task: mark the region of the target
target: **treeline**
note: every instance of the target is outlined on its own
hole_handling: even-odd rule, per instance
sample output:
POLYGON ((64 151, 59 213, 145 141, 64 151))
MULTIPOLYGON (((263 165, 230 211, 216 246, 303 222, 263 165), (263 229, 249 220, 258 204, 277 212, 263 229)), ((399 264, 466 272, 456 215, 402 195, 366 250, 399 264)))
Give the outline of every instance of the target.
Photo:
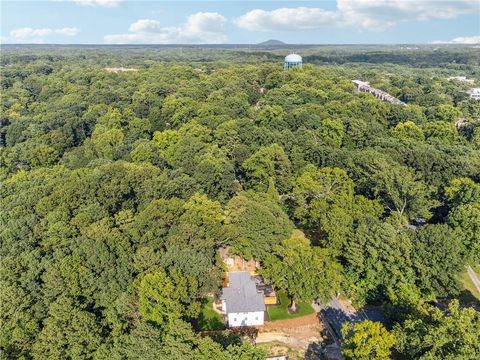
POLYGON ((479 66, 479 50, 465 47, 461 48, 455 47, 450 48, 446 47, 441 47, 435 48, 431 46, 427 47, 424 46, 406 45, 403 50, 402 47, 395 49, 384 49, 378 50, 374 49, 353 51, 348 49, 340 49, 332 54, 327 51, 324 54, 319 51, 307 56, 306 60, 313 63, 328 64, 362 63, 377 64, 382 64, 387 63, 391 64, 404 65, 422 68, 440 67, 453 68, 460 65, 465 65, 464 70, 468 65, 475 66, 479 66))
MULTIPOLYGON (((307 67, 285 72, 279 63, 242 64, 161 62, 146 59, 128 64, 140 71, 115 74, 91 64, 87 50, 84 55, 30 59, 27 63, 16 63, 14 54, 2 69, 2 97, 0 230, 2 265, 2 347, 7 358, 63 358, 248 359, 264 357, 263 352, 231 335, 213 339, 195 333, 202 305, 220 290, 223 267, 216 250, 226 246, 242 256, 261 260, 266 280, 286 291, 292 302, 318 300, 323 301, 340 291, 359 305, 375 303, 396 308, 389 320, 396 331, 394 345, 398 357, 421 358, 427 351, 429 338, 410 323, 427 306, 426 301, 457 298, 463 290, 457 279, 466 264, 480 262, 480 103, 456 96, 465 86, 447 81, 440 71, 397 67, 401 76, 371 66, 307 67), (357 94, 350 79, 359 75, 410 103, 406 107, 387 105, 367 94, 357 94), (406 345, 415 334, 425 340, 406 345)), ((464 341, 471 357, 480 353, 477 345, 464 341)), ((437 330, 438 315, 422 318, 437 330)), ((452 359, 459 349, 439 346, 452 359)), ((479 331, 478 314, 473 316, 472 328, 479 331)))

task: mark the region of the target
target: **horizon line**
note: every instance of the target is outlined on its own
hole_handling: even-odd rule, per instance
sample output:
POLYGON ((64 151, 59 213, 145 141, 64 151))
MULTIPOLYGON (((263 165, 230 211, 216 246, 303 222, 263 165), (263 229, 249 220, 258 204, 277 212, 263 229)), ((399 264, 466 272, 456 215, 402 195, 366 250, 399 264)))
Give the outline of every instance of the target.
POLYGON ((292 43, 274 44, 252 43, 201 43, 197 44, 181 43, 167 44, 157 43, 153 44, 135 43, 109 44, 99 43, 0 43, 0 46, 80 46, 87 46, 91 45, 100 46, 167 46, 171 47, 174 46, 187 46, 191 47, 212 46, 236 46, 240 45, 245 46, 273 47, 296 46, 356 46, 375 45, 394 46, 405 45, 428 46, 452 46, 469 47, 480 46, 480 44, 437 43, 292 43))

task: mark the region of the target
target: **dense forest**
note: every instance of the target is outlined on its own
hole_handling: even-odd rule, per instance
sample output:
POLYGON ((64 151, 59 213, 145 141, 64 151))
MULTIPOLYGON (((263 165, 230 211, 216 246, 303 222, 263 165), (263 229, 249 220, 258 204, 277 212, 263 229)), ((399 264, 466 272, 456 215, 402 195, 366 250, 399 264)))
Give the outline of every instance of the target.
POLYGON ((480 265, 480 101, 468 100, 468 84, 446 79, 461 74, 480 83, 480 50, 463 48, 375 49, 310 48, 296 50, 305 53, 303 69, 283 70, 284 50, 185 48, 5 47, 1 59, 1 161, 0 180, 1 324, 0 345, 5 359, 265 359, 265 352, 232 332, 207 337, 199 331, 198 321, 202 305, 220 291, 224 267, 217 250, 227 246, 243 258, 259 260, 265 280, 287 293, 292 305, 301 301, 323 302, 340 293, 359 307, 369 304, 382 305, 387 325, 366 321, 345 329, 344 358, 351 359, 480 359, 480 305, 458 281, 467 264, 480 265), (352 79, 362 79, 407 103, 406 107, 388 104, 355 89, 352 79), (115 73, 104 70, 109 66, 125 66, 135 71, 115 73), (365 351, 365 344, 376 348, 375 353, 365 351))

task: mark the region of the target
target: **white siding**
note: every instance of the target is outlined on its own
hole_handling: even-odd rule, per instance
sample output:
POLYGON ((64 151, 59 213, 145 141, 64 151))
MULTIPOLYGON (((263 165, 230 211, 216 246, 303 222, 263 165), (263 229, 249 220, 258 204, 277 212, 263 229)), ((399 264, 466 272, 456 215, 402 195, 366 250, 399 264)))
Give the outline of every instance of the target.
POLYGON ((236 313, 228 313, 228 327, 245 326, 258 326, 264 324, 264 311, 257 311, 259 312, 236 313))

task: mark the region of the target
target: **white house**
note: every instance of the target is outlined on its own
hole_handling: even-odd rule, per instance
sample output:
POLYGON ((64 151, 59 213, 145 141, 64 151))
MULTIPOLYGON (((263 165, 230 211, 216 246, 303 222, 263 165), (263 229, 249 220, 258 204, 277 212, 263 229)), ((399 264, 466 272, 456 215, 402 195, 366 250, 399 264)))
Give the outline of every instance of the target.
POLYGON ((467 93, 469 94, 469 98, 472 99, 476 100, 480 100, 480 88, 471 88, 467 93))
POLYGON ((264 324, 264 315, 266 308, 264 302, 264 297, 263 292, 257 290, 256 284, 248 272, 228 272, 228 287, 222 288, 222 309, 226 314, 229 327, 246 326, 259 326, 264 324))

